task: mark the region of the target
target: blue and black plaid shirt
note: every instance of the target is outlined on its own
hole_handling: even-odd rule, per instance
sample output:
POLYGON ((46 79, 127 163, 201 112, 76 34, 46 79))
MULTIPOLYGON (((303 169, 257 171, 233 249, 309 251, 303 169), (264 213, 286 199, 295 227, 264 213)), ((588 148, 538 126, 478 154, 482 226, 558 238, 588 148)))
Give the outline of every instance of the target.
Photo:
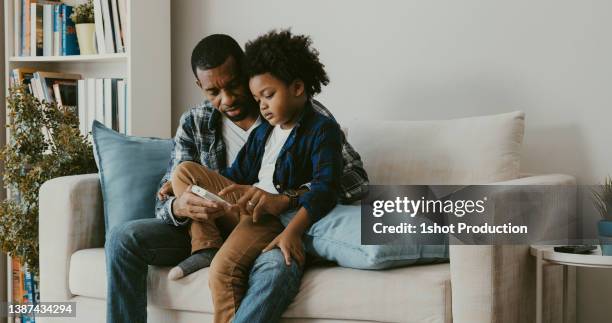
MULTIPOLYGON (((221 125, 222 116, 212 105, 209 101, 205 101, 200 105, 192 108, 182 115, 174 140, 174 148, 172 152, 169 166, 166 173, 160 182, 160 188, 166 181, 170 180, 173 172, 177 165, 184 161, 194 161, 215 170, 223 171, 227 166, 225 146, 222 136, 221 125)), ((343 133, 341 133, 343 166, 339 189, 337 193, 337 197, 341 203, 349 203, 361 199, 367 192, 368 178, 359 155, 347 141, 343 133)), ((170 224, 182 225, 188 221, 179 221, 172 216, 171 205, 174 197, 163 200, 156 199, 156 216, 170 224)), ((315 100, 311 100, 311 106, 314 111, 335 121, 332 115, 322 104, 315 100)))
MULTIPOLYGON (((336 205, 343 165, 342 156, 342 135, 339 125, 335 120, 318 113, 312 108, 311 104, 307 104, 284 144, 277 158, 273 178, 273 183, 277 191, 281 192, 287 189, 297 189, 304 184, 309 183, 309 191, 301 195, 298 204, 307 210, 313 224, 325 215, 336 205)), ((258 176, 265 150, 265 144, 274 127, 265 121, 251 133, 245 145, 238 154, 232 166, 222 171, 222 175, 239 184, 251 185, 259 181, 258 176)))

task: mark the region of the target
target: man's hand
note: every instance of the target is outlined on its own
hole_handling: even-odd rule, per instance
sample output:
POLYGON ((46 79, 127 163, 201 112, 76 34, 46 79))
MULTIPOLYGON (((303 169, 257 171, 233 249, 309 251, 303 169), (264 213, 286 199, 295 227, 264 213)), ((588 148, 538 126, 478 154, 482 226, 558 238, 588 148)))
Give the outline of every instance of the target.
POLYGON ((271 214, 275 216, 278 216, 289 208, 290 200, 288 196, 281 194, 275 194, 269 193, 259 188, 253 186, 247 185, 232 184, 219 192, 219 195, 222 196, 236 191, 241 193, 241 197, 236 204, 243 213, 252 215, 253 219, 253 222, 257 222, 263 214, 271 214))
POLYGON ((171 181, 166 181, 162 186, 159 191, 158 190, 157 196, 160 201, 162 201, 166 199, 170 196, 174 196, 173 187, 172 189, 171 181))
POLYGON ((190 218, 195 221, 202 221, 207 220, 211 221, 232 211, 230 206, 207 200, 191 192, 191 184, 182 195, 175 199, 172 205, 172 211, 175 216, 190 218))
POLYGON ((286 265, 289 266, 291 265, 291 259, 293 259, 297 262, 299 266, 303 266, 305 262, 305 256, 303 244, 301 238, 302 234, 299 233, 299 230, 293 230, 288 227, 280 234, 269 244, 263 249, 262 253, 273 249, 276 247, 280 248, 285 260, 286 265))

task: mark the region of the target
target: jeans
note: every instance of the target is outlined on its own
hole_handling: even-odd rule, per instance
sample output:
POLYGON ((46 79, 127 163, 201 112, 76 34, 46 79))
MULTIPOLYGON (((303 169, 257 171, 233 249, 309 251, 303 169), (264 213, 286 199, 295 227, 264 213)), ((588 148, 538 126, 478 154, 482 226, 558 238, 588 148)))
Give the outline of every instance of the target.
POLYGON ((233 319, 233 323, 270 322, 278 322, 283 313, 293 300, 299 291, 303 269, 294 261, 291 262, 291 266, 287 266, 280 249, 274 249, 262 254, 257 258, 250 272, 248 289, 246 294, 233 319))
MULTIPOLYGON (((163 266, 174 266, 190 255, 191 241, 186 227, 174 227, 158 219, 142 219, 128 222, 113 229, 110 234, 105 246, 107 265, 107 322, 112 323, 120 322, 141 323, 146 322, 147 290, 147 281, 148 265, 163 266)), ((294 261, 290 267, 286 266, 278 248, 258 256, 250 272, 247 292, 234 318, 234 322, 278 322, 282 314, 298 292, 303 270, 294 261)))

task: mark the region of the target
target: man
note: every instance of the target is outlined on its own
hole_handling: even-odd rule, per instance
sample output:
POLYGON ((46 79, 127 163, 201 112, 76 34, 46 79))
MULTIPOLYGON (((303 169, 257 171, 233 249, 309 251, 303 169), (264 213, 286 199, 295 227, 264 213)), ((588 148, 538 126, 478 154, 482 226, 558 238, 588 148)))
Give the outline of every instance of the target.
MULTIPOLYGON (((230 165, 246 141, 251 131, 260 124, 258 106, 249 92, 246 79, 242 77, 240 68, 244 54, 237 42, 229 36, 216 34, 206 37, 197 44, 192 53, 191 62, 196 84, 203 92, 206 98, 203 104, 190 110, 183 114, 174 140, 175 146, 167 172, 161 181, 156 204, 156 219, 147 219, 132 221, 113 229, 106 246, 108 282, 107 322, 146 322, 146 281, 148 265, 169 266, 182 265, 173 270, 173 279, 189 273, 190 266, 182 261, 190 256, 191 240, 185 225, 198 219, 219 218, 226 210, 189 192, 175 198, 170 181, 174 170, 179 163, 186 161, 196 162, 215 170, 222 170, 230 165)), ((277 322, 283 313, 278 311, 287 307, 285 303, 297 294, 303 269, 294 261, 288 266, 278 248, 259 255, 251 270, 247 292, 232 322, 277 322)), ((367 177, 358 154, 344 139, 342 148, 344 164, 340 201, 349 202, 360 199, 366 192, 367 177)), ((270 213, 280 213, 289 209, 299 192, 282 192, 270 204, 270 213)), ((320 103, 313 101, 314 108, 325 115, 332 116, 320 103)), ((211 261, 214 254, 202 253, 200 261, 211 261)), ((307 184, 302 192, 308 189, 307 184)))

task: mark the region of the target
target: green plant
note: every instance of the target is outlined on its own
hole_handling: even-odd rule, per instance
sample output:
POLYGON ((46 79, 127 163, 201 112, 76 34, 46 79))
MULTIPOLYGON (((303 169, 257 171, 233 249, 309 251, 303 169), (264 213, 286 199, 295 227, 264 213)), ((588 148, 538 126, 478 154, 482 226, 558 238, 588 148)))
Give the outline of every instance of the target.
POLYGON ((595 189, 592 192, 593 198, 597 209, 604 220, 612 221, 612 177, 607 177, 604 181, 599 190, 595 189))
POLYGON ((82 4, 75 6, 71 15, 70 16, 71 20, 76 24, 89 23, 94 23, 94 16, 93 1, 89 0, 82 4))
POLYGON ((26 86, 11 87, 7 100, 8 117, 7 126, 11 135, 8 143, 0 152, 0 158, 4 164, 3 178, 5 187, 11 192, 11 196, 0 203, 0 246, 3 251, 19 258, 29 266, 34 272, 38 272, 38 193, 41 185, 46 181, 56 177, 79 174, 97 172, 91 145, 86 136, 81 135, 79 128, 79 121, 73 107, 59 107, 54 103, 41 102, 29 93, 26 86))

